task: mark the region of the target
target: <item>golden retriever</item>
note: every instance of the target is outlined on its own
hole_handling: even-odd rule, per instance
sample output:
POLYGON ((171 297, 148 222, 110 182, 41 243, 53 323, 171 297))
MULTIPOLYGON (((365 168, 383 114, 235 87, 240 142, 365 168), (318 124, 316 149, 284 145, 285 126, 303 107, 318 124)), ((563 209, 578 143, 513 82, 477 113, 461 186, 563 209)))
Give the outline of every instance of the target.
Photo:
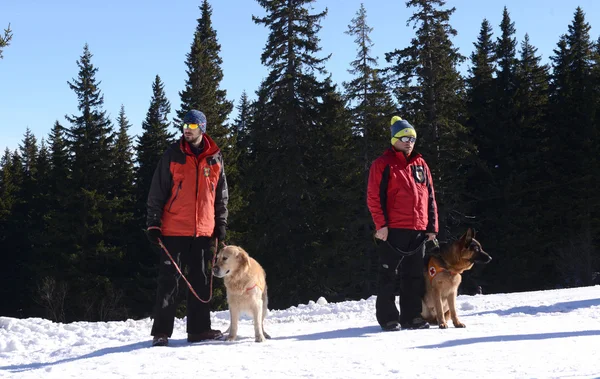
POLYGON ((424 272, 426 291, 422 301, 422 318, 431 323, 437 323, 442 330, 448 327, 447 322, 452 318, 453 325, 458 328, 466 327, 458 318, 456 308, 456 298, 458 289, 462 279, 461 274, 465 271, 471 269, 474 263, 488 263, 492 258, 483 250, 481 245, 475 238, 475 232, 470 227, 465 234, 457 241, 440 247, 438 252, 432 255, 427 262, 424 272))
POLYGON ((226 333, 228 333, 227 341, 234 341, 237 336, 239 318, 242 312, 252 315, 256 342, 264 342, 265 338, 270 339, 269 335, 264 330, 264 320, 268 311, 268 305, 266 275, 263 269, 257 261, 248 255, 246 251, 240 247, 229 245, 218 252, 213 270, 215 276, 224 279, 230 313, 230 325, 226 333))

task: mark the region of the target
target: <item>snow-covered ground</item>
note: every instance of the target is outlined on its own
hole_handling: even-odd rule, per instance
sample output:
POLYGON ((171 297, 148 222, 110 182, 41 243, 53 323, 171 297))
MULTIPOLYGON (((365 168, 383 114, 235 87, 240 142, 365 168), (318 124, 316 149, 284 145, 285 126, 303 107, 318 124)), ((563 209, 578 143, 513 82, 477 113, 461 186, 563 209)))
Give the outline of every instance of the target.
MULTIPOLYGON (((435 327, 427 330, 382 332, 376 322, 374 313, 375 297, 362 301, 329 303, 324 299, 283 310, 272 310, 265 322, 265 329, 273 338, 262 344, 255 343, 250 318, 244 318, 240 325, 238 342, 214 341, 195 344, 186 343, 185 320, 177 319, 174 334, 168 347, 151 347, 151 319, 102 323, 80 322, 61 324, 42 319, 19 319, 0 317, 0 377, 23 378, 265 378, 370 378, 600 378, 600 286, 559 290, 458 297, 459 315, 468 328, 442 330, 435 327)), ((229 312, 215 312, 213 316, 213 328, 227 329, 229 312)))

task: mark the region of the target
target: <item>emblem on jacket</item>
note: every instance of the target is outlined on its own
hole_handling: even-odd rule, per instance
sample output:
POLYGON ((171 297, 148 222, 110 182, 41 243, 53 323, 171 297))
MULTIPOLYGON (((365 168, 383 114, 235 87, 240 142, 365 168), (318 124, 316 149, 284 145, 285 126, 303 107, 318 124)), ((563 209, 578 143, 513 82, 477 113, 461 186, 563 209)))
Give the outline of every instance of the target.
POLYGON ((204 167, 204 175, 205 177, 209 177, 210 173, 210 168, 208 167, 204 167))
POLYGON ((424 167, 422 166, 414 166, 413 169, 413 174, 416 182, 419 183, 425 183, 425 176, 424 167))

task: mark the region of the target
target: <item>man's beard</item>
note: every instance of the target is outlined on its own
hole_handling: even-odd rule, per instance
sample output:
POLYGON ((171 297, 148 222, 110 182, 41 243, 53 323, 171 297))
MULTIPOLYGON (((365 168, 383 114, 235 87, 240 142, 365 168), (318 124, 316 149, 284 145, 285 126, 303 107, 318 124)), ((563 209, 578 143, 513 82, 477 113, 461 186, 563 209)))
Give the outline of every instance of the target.
POLYGON ((184 137, 187 142, 193 145, 198 145, 201 141, 202 135, 197 136, 189 135, 184 134, 184 137))

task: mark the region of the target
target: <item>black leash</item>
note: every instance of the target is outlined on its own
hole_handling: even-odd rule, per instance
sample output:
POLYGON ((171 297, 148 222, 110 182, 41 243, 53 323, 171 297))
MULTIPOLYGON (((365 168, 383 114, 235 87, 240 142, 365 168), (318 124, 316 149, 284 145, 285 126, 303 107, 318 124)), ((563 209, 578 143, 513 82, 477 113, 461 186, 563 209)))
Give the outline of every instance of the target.
MULTIPOLYGON (((427 237, 426 237, 420 245, 415 249, 411 251, 407 252, 404 251, 393 245, 387 240, 385 242, 397 253, 403 257, 413 255, 422 250, 423 246, 430 240, 427 237)), ((439 247, 439 243, 437 239, 435 239, 431 240, 434 244, 434 247, 439 247)))
MULTIPOLYGON (((414 255, 415 254, 420 251, 423 251, 423 248, 428 241, 429 241, 428 237, 425 237, 425 238, 419 246, 415 249, 411 251, 407 252, 404 251, 393 245, 387 240, 385 241, 392 250, 401 256, 401 257, 395 269, 395 273, 397 276, 398 272, 398 268, 405 257, 414 255)), ((439 243, 437 239, 435 237, 432 241, 434 245, 434 247, 439 247, 439 243)))

